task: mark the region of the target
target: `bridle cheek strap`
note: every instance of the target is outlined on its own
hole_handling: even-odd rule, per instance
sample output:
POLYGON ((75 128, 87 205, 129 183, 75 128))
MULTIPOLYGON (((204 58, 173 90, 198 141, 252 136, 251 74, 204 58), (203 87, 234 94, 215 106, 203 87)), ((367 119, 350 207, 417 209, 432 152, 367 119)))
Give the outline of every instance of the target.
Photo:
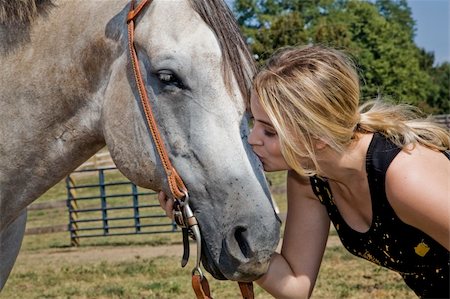
POLYGON ((254 295, 253 284, 252 282, 238 282, 239 284, 240 289, 241 293, 243 299, 254 299, 254 295))
POLYGON ((135 19, 145 5, 150 4, 154 0, 142 0, 137 7, 133 7, 135 6, 135 0, 132 0, 130 6, 131 4, 130 10, 127 16, 127 22, 131 22, 130 21, 135 19))
MULTIPOLYGON (((206 277, 196 274, 192 275, 192 286, 196 295, 196 299, 212 299, 210 292, 209 284, 206 277)), ((241 293, 243 299, 255 299, 254 295, 253 284, 252 282, 239 282, 239 286, 241 293)))
POLYGON ((197 275, 199 274, 195 274, 193 275, 192 276, 192 286, 195 293, 197 299, 212 299, 210 292, 209 284, 205 276, 197 275))
POLYGON ((143 0, 134 10, 134 0, 130 3, 131 7, 127 17, 128 29, 128 43, 132 65, 137 87, 141 102, 145 115, 147 123, 165 171, 172 196, 176 199, 183 199, 187 193, 187 189, 178 173, 172 165, 164 145, 151 108, 150 103, 140 69, 137 53, 134 44, 134 20, 145 5, 151 4, 152 0, 143 0))
MULTIPOLYGON (((165 171, 172 196, 176 199, 181 200, 187 197, 188 192, 186 187, 180 176, 172 165, 164 145, 151 108, 147 92, 141 73, 136 50, 134 44, 134 23, 135 19, 143 8, 147 5, 151 4, 152 0, 142 0, 135 9, 135 0, 131 0, 130 10, 127 16, 128 32, 128 45, 134 74, 139 95, 149 129, 150 129, 152 137, 165 171)), ((192 285, 195 293, 198 299, 211 299, 209 284, 205 276, 193 273, 192 280, 192 285)), ((252 282, 248 283, 239 282, 241 293, 244 299, 254 299, 253 286, 252 282)))

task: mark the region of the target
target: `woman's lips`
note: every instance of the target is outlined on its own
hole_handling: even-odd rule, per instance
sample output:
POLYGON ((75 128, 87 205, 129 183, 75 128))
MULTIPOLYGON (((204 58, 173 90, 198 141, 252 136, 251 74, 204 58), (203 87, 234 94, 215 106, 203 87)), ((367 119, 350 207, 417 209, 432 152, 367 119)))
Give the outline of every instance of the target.
POLYGON ((258 158, 262 163, 264 159, 259 155, 260 154, 255 153, 258 158))
POLYGON ((256 154, 262 165, 265 170, 266 168, 266 166, 265 159, 257 154, 256 154))

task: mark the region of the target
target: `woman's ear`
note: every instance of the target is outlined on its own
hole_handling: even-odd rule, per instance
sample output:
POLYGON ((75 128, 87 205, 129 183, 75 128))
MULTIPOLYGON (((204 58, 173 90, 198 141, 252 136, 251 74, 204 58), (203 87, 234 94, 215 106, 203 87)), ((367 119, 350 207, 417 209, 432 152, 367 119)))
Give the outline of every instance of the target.
POLYGON ((314 140, 314 143, 316 150, 322 150, 327 147, 328 143, 324 140, 320 138, 318 138, 314 140))

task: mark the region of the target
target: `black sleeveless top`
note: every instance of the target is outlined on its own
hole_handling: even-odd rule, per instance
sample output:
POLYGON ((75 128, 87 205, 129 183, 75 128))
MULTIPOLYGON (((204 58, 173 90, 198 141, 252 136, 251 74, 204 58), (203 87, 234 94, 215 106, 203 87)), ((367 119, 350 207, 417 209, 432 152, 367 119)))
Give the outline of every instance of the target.
MULTIPOLYGON (((402 222, 395 213, 388 201, 385 191, 385 175, 389 165, 401 149, 379 133, 375 133, 367 151, 366 162, 366 167, 372 203, 372 223, 368 231, 364 233, 357 232, 348 226, 340 214, 333 200, 329 183, 315 176, 310 178, 314 193, 326 207, 329 216, 344 246, 350 253, 397 272, 401 275, 406 283, 420 298, 449 298, 449 280, 450 254, 448 250, 422 231, 402 222)), ((443 153, 450 159, 450 152, 443 153)))

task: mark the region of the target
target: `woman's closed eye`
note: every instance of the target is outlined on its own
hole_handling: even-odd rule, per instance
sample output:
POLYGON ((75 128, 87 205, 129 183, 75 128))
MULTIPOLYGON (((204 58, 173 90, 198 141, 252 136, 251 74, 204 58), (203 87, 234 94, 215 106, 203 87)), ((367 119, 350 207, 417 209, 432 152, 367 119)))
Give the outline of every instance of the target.
POLYGON ((277 132, 276 131, 270 124, 263 121, 261 121, 255 120, 252 116, 250 123, 250 128, 253 129, 257 126, 261 129, 264 135, 270 138, 273 137, 277 136, 277 132))
POLYGON ((272 129, 264 129, 264 135, 268 137, 273 137, 277 136, 277 133, 272 129))
POLYGON ((270 138, 278 135, 276 131, 269 122, 263 121, 264 120, 255 119, 253 115, 249 115, 249 120, 248 122, 250 130, 255 130, 253 129, 258 128, 258 130, 262 131, 264 135, 270 138))

